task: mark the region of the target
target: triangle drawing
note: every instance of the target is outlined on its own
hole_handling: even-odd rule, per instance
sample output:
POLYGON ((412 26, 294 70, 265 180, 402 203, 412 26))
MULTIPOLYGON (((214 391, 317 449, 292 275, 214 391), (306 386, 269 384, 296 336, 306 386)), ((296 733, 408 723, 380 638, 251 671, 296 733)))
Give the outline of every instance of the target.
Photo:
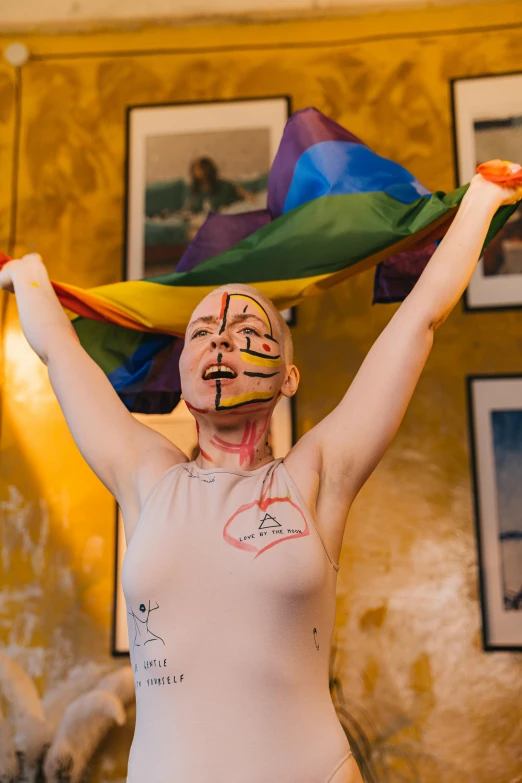
POLYGON ((261 523, 258 529, 270 528, 277 527, 281 527, 281 524, 276 520, 277 519, 266 512, 264 517, 261 521, 261 523))

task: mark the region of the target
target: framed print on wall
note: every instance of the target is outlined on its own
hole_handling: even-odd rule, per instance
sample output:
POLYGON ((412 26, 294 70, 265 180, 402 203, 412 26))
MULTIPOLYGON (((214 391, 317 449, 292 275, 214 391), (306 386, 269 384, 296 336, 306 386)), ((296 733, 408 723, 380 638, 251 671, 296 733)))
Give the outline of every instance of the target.
MULTIPOLYGON (((289 96, 204 102, 197 103, 130 106, 127 112, 125 279, 137 279, 169 273, 175 270, 187 246, 204 222, 209 211, 227 214, 266 209, 268 176, 290 112, 289 96)), ((286 322, 293 323, 295 308, 283 312, 286 322)))
MULTIPOLYGON (((494 158, 521 162, 522 154, 522 72, 513 74, 485 76, 457 79, 452 82, 455 152, 459 185, 469 182, 475 173, 478 164, 494 158)), ((465 306, 466 310, 485 309, 502 309, 522 306, 522 206, 519 207, 496 237, 492 240, 478 264, 465 294, 465 306)))
MULTIPOLYGON (((126 549, 126 545, 123 521, 120 508, 115 503, 116 527, 115 569, 113 608, 112 647, 111 654, 115 656, 129 655, 129 642, 125 600, 121 584, 121 570, 126 549)), ((182 400, 170 415, 133 414, 136 418, 165 436, 178 446, 192 460, 198 443, 195 420, 182 400)), ((294 398, 282 397, 274 409, 269 432, 269 440, 274 458, 283 457, 289 452, 295 440, 294 416, 295 408, 294 398)))
POLYGON ((483 643, 486 650, 522 650, 522 385, 522 376, 468 376, 468 392, 476 526, 478 546, 483 627, 483 643))

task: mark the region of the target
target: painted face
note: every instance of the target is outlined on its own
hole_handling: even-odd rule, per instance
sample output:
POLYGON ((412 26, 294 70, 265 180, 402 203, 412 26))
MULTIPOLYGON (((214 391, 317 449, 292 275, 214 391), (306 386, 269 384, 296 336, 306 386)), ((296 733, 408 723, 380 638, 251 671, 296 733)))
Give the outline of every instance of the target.
POLYGON ((181 385, 184 398, 188 405, 202 412, 245 410, 269 409, 274 403, 284 380, 286 367, 281 352, 279 339, 274 330, 269 314, 255 298, 232 289, 230 293, 220 292, 210 295, 196 308, 187 331, 185 345, 180 360, 181 385))

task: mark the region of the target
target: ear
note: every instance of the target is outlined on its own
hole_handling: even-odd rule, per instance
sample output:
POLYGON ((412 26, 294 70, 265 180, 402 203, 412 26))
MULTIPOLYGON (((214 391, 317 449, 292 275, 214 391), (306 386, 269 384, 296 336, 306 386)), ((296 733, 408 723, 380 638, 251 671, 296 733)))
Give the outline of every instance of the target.
POLYGON ((283 396, 288 397, 294 396, 298 388, 300 377, 299 371, 295 365, 287 365, 285 378, 280 391, 283 396))

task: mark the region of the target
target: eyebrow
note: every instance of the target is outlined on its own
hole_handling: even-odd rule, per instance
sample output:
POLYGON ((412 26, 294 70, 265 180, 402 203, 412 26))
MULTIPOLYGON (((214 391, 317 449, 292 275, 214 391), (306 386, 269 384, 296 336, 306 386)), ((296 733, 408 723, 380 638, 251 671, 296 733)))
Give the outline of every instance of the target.
MULTIPOLYGON (((244 322, 249 319, 254 319, 256 320, 266 328, 266 324, 262 318, 252 313, 239 313, 230 317, 229 323, 235 324, 244 322)), ((214 323, 219 323, 219 318, 215 315, 208 315, 197 318, 187 326, 187 331, 189 331, 195 326, 201 323, 207 324, 214 323)))
POLYGON ((218 320, 217 316, 211 315, 203 316, 198 318, 191 322, 187 328, 188 332, 191 328, 200 323, 218 323, 219 318, 218 320))
POLYGON ((252 318, 256 320, 263 325, 263 328, 266 329, 266 324, 264 320, 260 317, 255 314, 251 313, 239 313, 234 315, 229 319, 231 323, 235 324, 236 323, 240 323, 252 318))

